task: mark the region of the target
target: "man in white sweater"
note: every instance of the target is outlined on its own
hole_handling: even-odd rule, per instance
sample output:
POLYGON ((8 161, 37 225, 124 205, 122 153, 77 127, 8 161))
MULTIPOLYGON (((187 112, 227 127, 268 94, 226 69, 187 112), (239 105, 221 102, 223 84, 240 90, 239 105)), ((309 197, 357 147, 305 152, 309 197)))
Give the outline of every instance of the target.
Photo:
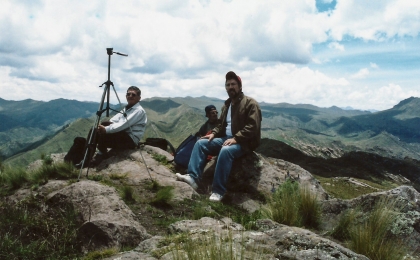
POLYGON ((134 149, 137 145, 144 134, 147 118, 145 111, 142 107, 139 102, 141 98, 141 93, 140 89, 134 86, 132 86, 127 89, 126 98, 128 104, 125 108, 114 116, 107 122, 103 122, 99 125, 97 130, 98 132, 98 152, 95 157, 91 161, 89 166, 93 167, 97 166, 100 162, 109 157, 107 150, 108 148, 123 149, 134 149))

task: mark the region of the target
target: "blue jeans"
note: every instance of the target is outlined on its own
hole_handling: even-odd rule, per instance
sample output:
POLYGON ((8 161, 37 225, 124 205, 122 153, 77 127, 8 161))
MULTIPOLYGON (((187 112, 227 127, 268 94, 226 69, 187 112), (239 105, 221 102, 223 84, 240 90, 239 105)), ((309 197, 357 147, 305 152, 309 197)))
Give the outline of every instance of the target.
POLYGON ((223 196, 226 192, 226 185, 232 166, 234 159, 243 155, 244 153, 240 145, 236 144, 228 146, 222 146, 226 139, 233 138, 225 136, 221 138, 214 138, 213 140, 203 139, 198 140, 194 146, 188 167, 188 174, 193 178, 196 183, 200 182, 203 171, 206 164, 207 155, 218 155, 214 176, 212 188, 212 193, 217 193, 223 196))

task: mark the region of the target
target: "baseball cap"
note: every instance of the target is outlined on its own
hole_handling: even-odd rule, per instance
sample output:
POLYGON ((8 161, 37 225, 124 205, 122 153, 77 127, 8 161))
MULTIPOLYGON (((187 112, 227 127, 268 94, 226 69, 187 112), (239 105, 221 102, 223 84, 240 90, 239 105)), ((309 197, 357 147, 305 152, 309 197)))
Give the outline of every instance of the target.
POLYGON ((240 87, 242 87, 242 82, 240 77, 232 71, 229 71, 226 75, 226 81, 230 79, 234 79, 238 82, 240 87))
POLYGON ((206 116, 211 110, 215 109, 213 110, 217 110, 215 106, 213 105, 209 105, 205 107, 206 116))

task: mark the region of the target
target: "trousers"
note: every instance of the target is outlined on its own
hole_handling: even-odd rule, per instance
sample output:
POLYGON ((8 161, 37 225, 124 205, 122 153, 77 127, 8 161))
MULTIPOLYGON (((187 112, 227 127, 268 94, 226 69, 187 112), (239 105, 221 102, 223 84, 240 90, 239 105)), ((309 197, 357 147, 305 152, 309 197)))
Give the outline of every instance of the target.
POLYGON ((227 136, 220 138, 215 138, 210 141, 207 139, 199 139, 194 146, 188 167, 188 174, 193 178, 196 183, 199 183, 206 163, 206 159, 208 155, 218 155, 216 165, 212 188, 212 192, 223 196, 226 192, 226 187, 234 159, 243 155, 244 153, 240 144, 235 144, 228 146, 222 146, 226 139, 233 138, 227 136))

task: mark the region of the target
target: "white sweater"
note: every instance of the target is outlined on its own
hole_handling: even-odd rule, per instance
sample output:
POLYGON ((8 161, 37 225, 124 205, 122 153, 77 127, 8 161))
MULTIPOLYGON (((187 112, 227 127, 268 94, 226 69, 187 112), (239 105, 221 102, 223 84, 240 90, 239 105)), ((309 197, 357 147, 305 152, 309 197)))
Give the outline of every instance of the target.
POLYGON ((110 119, 111 124, 105 127, 107 133, 114 133, 122 131, 126 131, 136 144, 140 141, 144 133, 147 121, 147 117, 145 111, 139 102, 132 107, 127 110, 125 108, 119 113, 114 116, 110 119), (126 112, 127 118, 124 115, 126 112))

